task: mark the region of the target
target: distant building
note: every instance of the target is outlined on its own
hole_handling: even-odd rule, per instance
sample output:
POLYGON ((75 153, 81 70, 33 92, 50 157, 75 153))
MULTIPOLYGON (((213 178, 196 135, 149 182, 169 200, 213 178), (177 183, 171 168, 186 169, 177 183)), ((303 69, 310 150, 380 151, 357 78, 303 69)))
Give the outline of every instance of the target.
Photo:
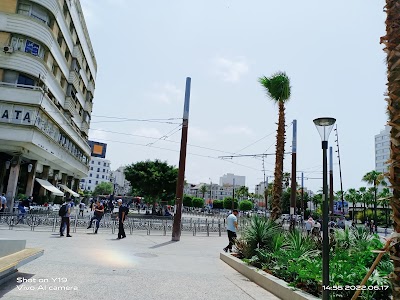
POLYGON ((231 173, 228 173, 220 177, 220 183, 219 181, 220 186, 229 185, 241 186, 245 186, 245 176, 241 176, 235 175, 231 173))
POLYGON ((375 135, 375 171, 380 172, 384 173, 388 172, 388 166, 387 161, 389 160, 390 154, 390 126, 386 125, 384 130, 382 130, 379 134, 375 135))
POLYGON ((129 181, 126 180, 124 172, 125 168, 126 167, 119 167, 118 169, 112 172, 112 179, 111 179, 114 184, 115 190, 115 195, 125 195, 129 193, 131 189, 131 185, 129 181))
POLYGON ((106 155, 107 144, 102 143, 94 141, 88 141, 91 149, 91 156, 89 164, 89 176, 85 178, 81 179, 80 186, 81 190, 85 190, 93 192, 97 185, 103 182, 111 182, 111 177, 110 160, 105 159, 106 155))

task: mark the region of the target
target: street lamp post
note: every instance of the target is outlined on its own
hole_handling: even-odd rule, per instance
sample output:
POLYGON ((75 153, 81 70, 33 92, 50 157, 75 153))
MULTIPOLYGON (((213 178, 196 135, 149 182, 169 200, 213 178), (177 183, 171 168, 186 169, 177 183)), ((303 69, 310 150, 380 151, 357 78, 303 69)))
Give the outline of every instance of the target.
POLYGON ((322 263, 322 279, 323 289, 322 300, 328 300, 329 298, 329 244, 328 227, 329 209, 327 193, 328 193, 327 182, 327 157, 328 141, 329 135, 332 129, 336 119, 327 117, 323 118, 318 118, 313 120, 314 123, 321 137, 323 154, 323 222, 322 226, 323 232, 323 240, 322 263))

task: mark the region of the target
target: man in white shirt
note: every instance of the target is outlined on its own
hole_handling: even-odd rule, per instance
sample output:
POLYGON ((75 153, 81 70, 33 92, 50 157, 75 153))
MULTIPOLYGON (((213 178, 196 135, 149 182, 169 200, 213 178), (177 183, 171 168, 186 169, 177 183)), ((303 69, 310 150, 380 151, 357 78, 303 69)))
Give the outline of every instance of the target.
POLYGON ((0 212, 5 212, 7 207, 7 200, 4 193, 0 196, 0 206, 1 204, 0 212))
POLYGON ((228 246, 222 249, 226 252, 228 252, 228 249, 231 253, 232 251, 232 246, 234 245, 237 235, 236 233, 238 229, 238 225, 237 220, 238 210, 234 209, 232 213, 227 217, 227 230, 229 242, 228 246))

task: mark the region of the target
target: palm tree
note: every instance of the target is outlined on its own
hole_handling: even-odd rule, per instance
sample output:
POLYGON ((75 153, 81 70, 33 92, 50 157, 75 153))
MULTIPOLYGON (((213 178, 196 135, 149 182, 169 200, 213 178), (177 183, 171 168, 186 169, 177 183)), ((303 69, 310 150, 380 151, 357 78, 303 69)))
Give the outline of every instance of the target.
MULTIPOLYGON (((355 212, 355 208, 357 200, 356 194, 357 196, 357 191, 353 188, 351 188, 347 190, 348 191, 344 193, 344 199, 348 202, 352 202, 353 211, 352 216, 352 220, 354 221, 355 212)), ((341 197, 341 190, 340 192, 339 191, 341 197)))
POLYGON ((368 183, 373 185, 373 189, 369 189, 373 192, 374 196, 374 203, 373 201, 374 209, 374 223, 376 227, 377 225, 377 187, 380 185, 385 186, 387 185, 385 181, 384 182, 384 177, 383 173, 374 170, 367 173, 363 176, 362 180, 368 183))
MULTIPOLYGON (((384 50, 387 54, 387 65, 388 69, 387 73, 388 83, 387 82, 388 89, 386 101, 388 105, 389 125, 391 126, 391 145, 389 179, 393 192, 393 196, 390 200, 390 204, 392 208, 393 212, 394 231, 400 234, 400 186, 399 182, 400 174, 400 159, 399 155, 400 149, 400 109, 398 105, 400 92, 399 78, 400 70, 400 57, 398 49, 400 43, 399 36, 400 36, 399 1, 395 0, 386 0, 385 10, 387 14, 386 25, 386 35, 381 38, 381 43, 385 44, 384 50)), ((393 299, 400 299, 400 251, 399 247, 391 247, 394 267, 393 286, 393 299)), ((395 244, 399 242, 400 238, 397 237, 392 240, 395 244)))
POLYGON ((236 191, 238 200, 240 199, 241 200, 245 199, 247 200, 249 194, 248 187, 244 186, 242 186, 236 191))
POLYGON ((259 78, 259 83, 264 87, 268 97, 279 105, 279 109, 278 128, 276 138, 276 156, 274 176, 274 186, 271 216, 272 220, 277 219, 281 213, 281 205, 280 205, 282 193, 283 171, 283 167, 285 139, 285 109, 284 104, 289 100, 291 92, 290 81, 289 77, 283 72, 279 72, 269 77, 270 78, 264 77, 259 78))
POLYGON ((358 192, 359 192, 360 196, 361 194, 361 198, 363 205, 363 218, 365 222, 366 216, 366 204, 368 200, 366 187, 360 187, 358 192))
POLYGON ((386 225, 386 229, 388 226, 388 209, 390 199, 392 196, 392 195, 389 188, 383 188, 381 192, 378 195, 378 200, 383 206, 385 210, 385 215, 386 225))
POLYGON ((202 198, 205 199, 205 193, 208 191, 206 185, 204 184, 200 187, 200 191, 202 194, 202 198))

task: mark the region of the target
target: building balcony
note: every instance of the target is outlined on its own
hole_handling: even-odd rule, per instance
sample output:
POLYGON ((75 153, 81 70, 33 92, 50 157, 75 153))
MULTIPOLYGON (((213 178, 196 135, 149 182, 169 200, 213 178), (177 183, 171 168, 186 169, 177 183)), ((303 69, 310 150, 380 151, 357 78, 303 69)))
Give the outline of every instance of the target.
POLYGON ((0 101, 14 102, 20 104, 39 105, 42 100, 43 92, 41 88, 34 86, 29 86, 0 82, 0 101))
POLYGON ((66 97, 64 105, 64 109, 71 113, 72 116, 76 115, 75 101, 72 97, 68 96, 69 97, 66 97))
POLYGON ((79 45, 75 45, 73 49, 72 56, 77 59, 78 62, 81 67, 83 64, 83 54, 80 46, 79 45))
POLYGON ((75 70, 71 70, 69 74, 68 81, 69 83, 73 84, 73 85, 77 92, 78 91, 80 90, 79 84, 80 80, 79 75, 75 70))
POLYGON ((89 129, 89 125, 86 121, 82 121, 81 130, 87 135, 88 135, 89 129))
POLYGON ((93 96, 94 94, 94 85, 92 81, 90 81, 87 88, 89 92, 90 91, 92 94, 93 96))
POLYGON ((86 101, 85 103, 84 110, 90 113, 92 112, 93 108, 93 103, 89 101, 86 101))

